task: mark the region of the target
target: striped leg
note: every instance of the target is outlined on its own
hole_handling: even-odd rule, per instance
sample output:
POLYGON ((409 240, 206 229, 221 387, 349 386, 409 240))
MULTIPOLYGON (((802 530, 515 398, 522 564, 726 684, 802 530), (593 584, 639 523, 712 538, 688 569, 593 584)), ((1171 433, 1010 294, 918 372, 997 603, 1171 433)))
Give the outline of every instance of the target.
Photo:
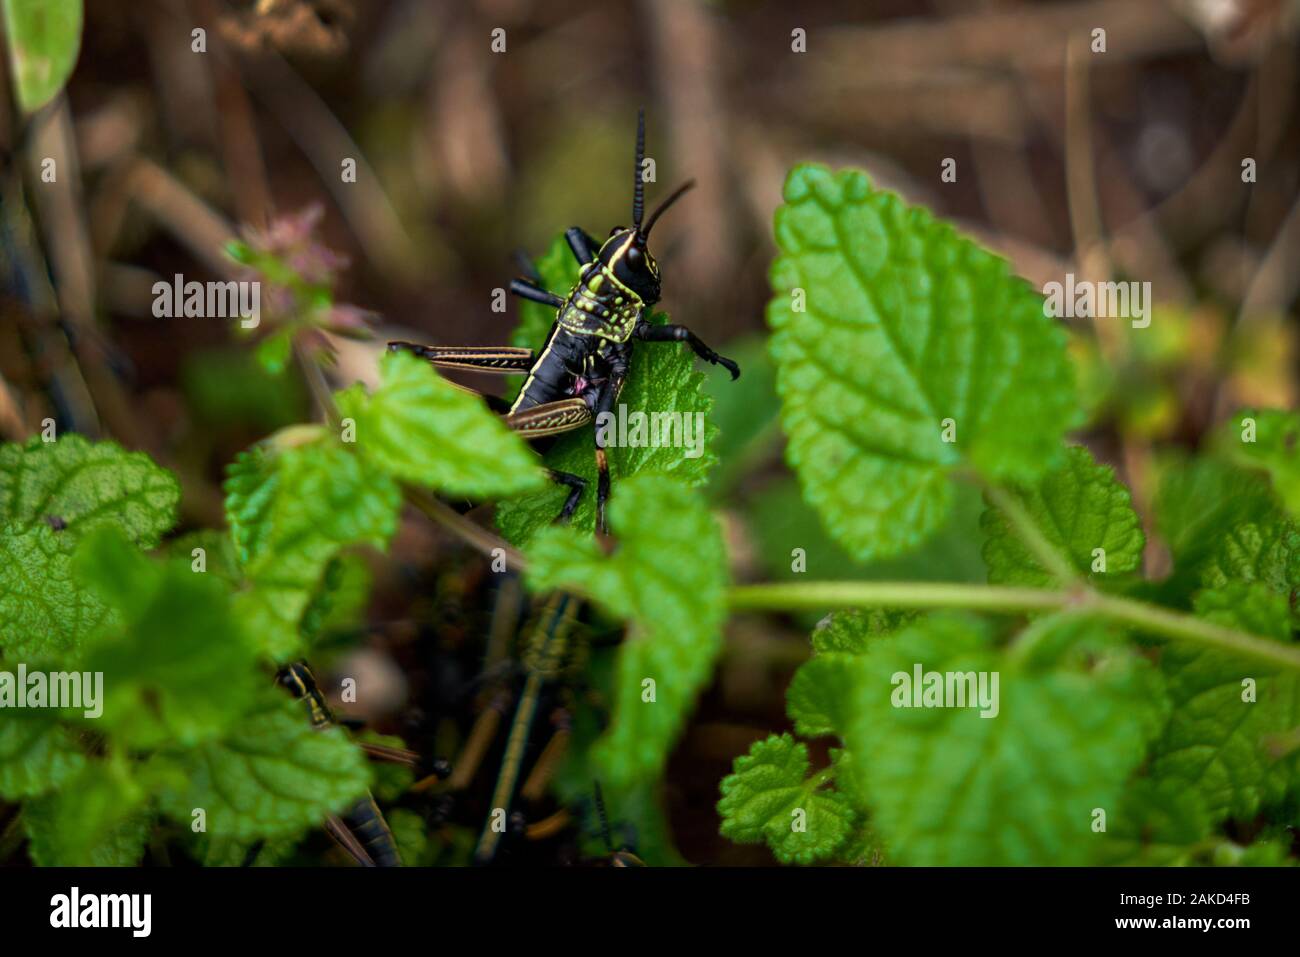
POLYGON ((536 359, 532 350, 522 348, 502 347, 431 346, 402 341, 392 341, 388 343, 388 351, 405 351, 427 360, 439 367, 499 374, 528 373, 536 359))
POLYGON ((594 417, 591 408, 583 398, 576 397, 538 404, 504 416, 505 424, 526 439, 530 439, 559 434, 580 428, 592 422, 594 417))
MULTIPOLYGON (((504 421, 510 428, 526 438, 540 438, 578 429, 593 421, 592 410, 581 396, 540 404, 505 416, 504 421)), ((587 484, 583 478, 574 474, 554 469, 547 469, 548 476, 555 482, 569 488, 570 492, 557 519, 561 523, 567 522, 575 511, 587 484)))

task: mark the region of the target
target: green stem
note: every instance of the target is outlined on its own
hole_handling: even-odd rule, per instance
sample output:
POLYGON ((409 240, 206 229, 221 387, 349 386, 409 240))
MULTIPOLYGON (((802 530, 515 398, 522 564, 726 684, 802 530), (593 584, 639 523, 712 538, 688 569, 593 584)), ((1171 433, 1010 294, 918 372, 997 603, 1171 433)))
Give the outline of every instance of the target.
POLYGON ((1084 586, 1061 590, 921 582, 800 582, 732 587, 728 596, 732 610, 799 610, 822 611, 831 608, 885 607, 926 609, 953 608, 1006 613, 1066 609, 1090 612, 1143 632, 1255 658, 1300 671, 1300 648, 1199 619, 1187 614, 1120 597, 1104 595, 1084 586))
POLYGON ((1067 593, 1031 588, 924 582, 827 581, 823 582, 799 582, 738 586, 732 588, 729 597, 732 608, 738 610, 798 610, 819 611, 828 608, 892 607, 925 609, 958 608, 992 612, 1014 612, 1057 609, 1066 604, 1069 598, 1067 593))

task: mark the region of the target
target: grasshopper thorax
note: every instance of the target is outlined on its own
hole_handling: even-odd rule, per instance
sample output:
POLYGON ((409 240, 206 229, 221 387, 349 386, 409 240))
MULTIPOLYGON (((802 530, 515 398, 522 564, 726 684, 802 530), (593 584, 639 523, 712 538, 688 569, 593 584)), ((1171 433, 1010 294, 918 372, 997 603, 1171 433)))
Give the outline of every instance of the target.
POLYGON ((648 250, 646 237, 636 228, 616 226, 599 251, 597 259, 627 288, 637 295, 646 306, 659 302, 661 294, 660 272, 657 262, 648 250))

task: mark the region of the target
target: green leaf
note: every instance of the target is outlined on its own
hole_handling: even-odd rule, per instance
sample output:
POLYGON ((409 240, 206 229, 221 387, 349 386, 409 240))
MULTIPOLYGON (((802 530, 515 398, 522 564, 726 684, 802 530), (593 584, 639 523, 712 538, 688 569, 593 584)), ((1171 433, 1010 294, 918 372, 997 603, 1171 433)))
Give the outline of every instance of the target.
POLYGON ((1297 862, 1290 854, 1292 836, 1288 829, 1270 828, 1268 832, 1260 835, 1248 846, 1242 847, 1229 841, 1223 841, 1214 849, 1212 864, 1221 867, 1295 867, 1297 862))
POLYGON ((1230 459, 1243 467, 1263 470, 1270 478, 1275 491, 1293 518, 1300 519, 1300 414, 1293 411, 1268 409, 1241 413, 1227 426, 1220 442, 1230 459), (1254 421, 1253 435, 1247 432, 1245 425, 1247 418, 1254 421))
POLYGON ((92 443, 72 433, 51 444, 36 438, 24 445, 0 445, 0 650, 19 658, 59 656, 76 649, 82 637, 105 620, 107 612, 102 602, 82 589, 71 577, 71 555, 80 538, 100 527, 116 527, 141 547, 153 547, 174 522, 179 488, 174 478, 142 453, 128 453, 112 442, 92 443))
POLYGON ((57 791, 24 804, 23 821, 29 840, 29 855, 37 866, 132 866, 139 863, 152 820, 144 808, 145 792, 122 768, 101 763, 87 764, 79 776, 57 791))
POLYGON ((278 377, 285 371, 291 359, 295 329, 291 326, 280 329, 265 338, 258 344, 255 353, 256 361, 268 375, 278 377))
MULTIPOLYGON (((710 419, 712 402, 704 389, 705 376, 694 369, 694 355, 684 343, 641 343, 633 355, 627 381, 618 401, 631 414, 680 416, 681 429, 673 428, 673 440, 682 439, 682 445, 634 445, 612 439, 608 453, 612 500, 617 498, 631 476, 652 472, 670 475, 689 486, 704 486, 716 458, 710 447, 716 430, 710 419), (687 427, 691 441, 686 443, 687 427)), ((593 429, 582 429, 559 436, 544 458, 550 468, 575 474, 587 480, 587 488, 569 525, 588 534, 594 530, 597 480, 593 429)), ((496 522, 504 537, 517 544, 527 543, 535 533, 554 522, 569 491, 556 483, 549 483, 538 492, 498 504, 496 522)), ((649 319, 656 324, 667 320, 661 312, 649 319)), ((635 425, 628 419, 629 431, 635 425)))
POLYGON ((33 113, 54 98, 66 83, 76 63, 80 47, 83 16, 82 0, 3 0, 5 32, 8 38, 8 55, 20 107, 26 113, 33 113))
POLYGON ((1176 573, 1199 579, 1203 564, 1215 551, 1224 535, 1238 525, 1249 522, 1270 524, 1278 516, 1278 506, 1263 478, 1211 459, 1183 459, 1170 462, 1163 471, 1155 503, 1156 526, 1173 554, 1176 573))
POLYGON ((887 555, 914 547, 942 525, 952 506, 951 473, 971 467, 992 479, 1031 482, 1055 461, 1064 432, 1080 420, 1063 331, 1045 316, 1042 297, 1010 273, 1007 263, 891 193, 875 189, 860 171, 835 173, 807 164, 791 171, 775 222, 776 241, 782 252, 769 271, 774 296, 768 308, 790 463, 799 475, 805 495, 835 537, 858 559, 887 555), (956 442, 943 442, 944 422, 954 422, 956 442))
POLYGON ((278 450, 263 445, 240 454, 227 470, 226 513, 241 564, 251 586, 235 599, 248 628, 271 656, 280 661, 300 651, 300 623, 328 565, 342 547, 366 544, 383 550, 395 529, 401 493, 393 480, 327 439, 278 450))
POLYGON ((1263 525, 1251 522, 1239 524, 1223 535, 1213 553, 1202 567, 1202 582, 1206 587, 1217 588, 1232 582, 1260 582, 1276 593, 1289 596, 1300 586, 1300 529, 1292 522, 1279 521, 1263 525))
MULTIPOLYGON (((1059 865, 1084 863, 1093 852, 1092 809, 1116 806, 1127 777, 1143 758, 1163 700, 1155 673, 1141 660, 1121 651, 1070 663, 1045 656, 1020 656, 999 652, 988 624, 969 616, 937 615, 926 618, 869 648, 860 665, 856 711, 844 737, 857 777, 857 786, 870 802, 873 825, 889 843, 891 860, 910 865, 1059 865), (999 683, 997 716, 984 717, 981 707, 910 707, 910 681, 918 664, 924 672, 984 675, 988 691, 995 674, 999 683)), ((1045 629, 1082 627, 1076 618, 1040 619, 1035 644, 1058 644, 1045 629)))
POLYGON ((801 736, 816 737, 833 734, 842 736, 852 717, 857 684, 856 657, 865 654, 873 644, 915 620, 916 613, 909 610, 871 609, 840 611, 827 616, 816 626, 811 639, 815 655, 797 670, 787 690, 787 713, 801 736))
POLYGON ((480 397, 455 386, 437 374, 431 365, 410 354, 389 352, 381 360, 382 385, 369 398, 357 387, 338 394, 340 415, 355 419, 357 452, 376 468, 397 479, 459 495, 490 497, 510 495, 540 487, 546 483, 533 452, 488 409, 480 397))
POLYGON ((104 603, 72 579, 71 558, 76 542, 73 537, 42 524, 19 531, 7 530, 0 534, 0 650, 18 660, 46 657, 59 658, 77 649, 83 637, 101 625, 110 614, 104 603))
POLYGON ((62 786, 81 771, 86 762, 66 729, 60 726, 51 712, 38 712, 31 709, 14 709, 7 712, 0 724, 0 798, 11 801, 36 795, 62 786))
POLYGON ((822 653, 804 663, 796 672, 787 691, 787 712, 799 735, 810 738, 841 733, 849 723, 856 686, 855 656, 841 653, 822 653))
POLYGON ((208 832, 215 838, 243 840, 292 837, 322 823, 327 814, 340 812, 364 794, 369 784, 369 770, 361 752, 337 727, 319 731, 310 724, 300 703, 268 688, 257 707, 241 724, 219 740, 208 742, 190 750, 167 756, 167 767, 176 772, 160 790, 161 809, 177 822, 189 827, 194 809, 205 809, 208 832))
POLYGON ((770 577, 787 580, 806 578, 841 580, 907 580, 984 583, 987 569, 981 556, 980 518, 984 508, 981 492, 967 484, 953 487, 953 506, 942 527, 917 548, 902 555, 863 562, 852 558, 825 529, 815 510, 803 500, 798 481, 792 477, 774 480, 752 497, 751 523, 757 542, 757 557, 770 577), (795 548, 801 549, 806 566, 802 572, 794 569, 795 548))
MULTIPOLYGON (((1095 574, 1109 577, 1139 569, 1145 540, 1129 491, 1117 479, 1111 466, 1097 464, 1087 450, 1078 446, 1068 448, 1064 461, 1031 487, 1012 490, 1049 543, 1067 558, 1073 568, 1085 576, 1093 576, 1094 549, 1104 549, 1105 570, 1095 574)), ((990 583, 1049 587, 1057 583, 1055 576, 1043 568, 1019 536, 1007 515, 992 505, 982 515, 981 526, 986 538, 984 553, 990 583)))
MULTIPOLYGON (((1152 756, 1152 775, 1200 792, 1214 821, 1227 816, 1250 818, 1263 806, 1280 799, 1295 774, 1295 754, 1277 761, 1266 752, 1265 738, 1300 726, 1300 675, 1284 673, 1226 653, 1174 643, 1165 648, 1160 661, 1175 708, 1152 756), (1246 683, 1254 685, 1253 698, 1246 683)), ((1194 606, 1199 617, 1282 641, 1290 641, 1292 624, 1288 600, 1260 584, 1233 583, 1199 593, 1194 606)))
POLYGON ((1098 852, 1097 862, 1108 865, 1145 866, 1171 866, 1192 864, 1196 846, 1212 832, 1211 820, 1199 793, 1174 782, 1141 778, 1132 783, 1117 808, 1107 810, 1107 830, 1098 852))
POLYGON ((732 773, 723 779, 717 810, 722 819, 721 835, 739 843, 766 843, 781 862, 807 864, 833 856, 848 838, 856 822, 856 815, 845 796, 835 791, 820 791, 822 777, 808 778, 809 766, 806 746, 785 734, 754 743, 747 755, 736 758, 732 773))
POLYGON ((185 564, 152 562, 112 530, 101 530, 84 541, 73 564, 80 578, 120 612, 120 622, 87 641, 83 670, 106 675, 100 723, 114 735, 116 741, 137 748, 151 748, 170 743, 186 747, 220 734, 247 710, 262 679, 253 646, 233 613, 228 584, 216 577, 191 571, 185 564))
POLYGON ((711 494, 720 498, 726 490, 769 459, 776 461, 781 450, 780 401, 776 392, 776 369, 768 352, 766 336, 752 335, 728 342, 725 352, 743 369, 743 375, 736 381, 722 367, 713 367, 705 371, 705 389, 713 402, 711 422, 718 427, 718 434, 711 446, 719 461, 719 468, 714 471, 711 480, 711 494))
POLYGON ((0 446, 0 524, 19 530, 54 521, 65 526, 64 531, 74 538, 103 525, 116 525, 141 547, 152 548, 174 523, 180 487, 170 473, 154 464, 143 452, 128 453, 112 442, 91 443, 77 434, 70 434, 50 444, 34 439, 24 446, 9 444, 0 446))
POLYGON ((193 571, 200 567, 204 569, 202 573, 211 575, 233 586, 239 585, 243 580, 233 540, 227 531, 213 529, 202 529, 169 539, 164 548, 167 559, 193 571), (194 553, 197 548, 202 550, 201 560, 194 553))
POLYGON ((652 778, 660 772, 670 749, 701 688, 708 681, 722 642, 721 628, 725 615, 726 563, 721 533, 699 494, 666 475, 641 475, 628 480, 611 503, 610 521, 620 543, 613 555, 606 555, 594 540, 566 527, 550 527, 537 534, 529 551, 528 582, 534 591, 561 588, 586 595, 611 614, 629 621, 629 633, 619 652, 613 718, 607 734, 594 746, 593 760, 612 788, 652 778), (643 700, 647 678, 654 681, 654 701, 643 700))
POLYGON ((434 853, 428 827, 423 817, 416 812, 402 808, 395 808, 387 813, 386 818, 403 862, 405 866, 428 866, 433 863, 434 853))
POLYGON ((353 553, 344 553, 335 556, 327 565, 320 584, 303 613, 301 620, 301 631, 307 641, 314 644, 325 634, 333 629, 357 626, 363 621, 370 595, 371 577, 370 568, 361 556, 353 553))
POLYGON ((283 865, 291 856, 299 843, 296 839, 266 840, 261 839, 244 841, 214 837, 206 833, 195 835, 194 845, 198 858, 205 867, 269 867, 283 865), (250 861, 248 856, 257 848, 250 861))
POLYGON ((916 612, 909 610, 871 609, 835 612, 819 622, 811 637, 813 647, 816 653, 841 652, 852 654, 864 654, 873 641, 883 636, 890 634, 913 621, 917 616, 916 612))

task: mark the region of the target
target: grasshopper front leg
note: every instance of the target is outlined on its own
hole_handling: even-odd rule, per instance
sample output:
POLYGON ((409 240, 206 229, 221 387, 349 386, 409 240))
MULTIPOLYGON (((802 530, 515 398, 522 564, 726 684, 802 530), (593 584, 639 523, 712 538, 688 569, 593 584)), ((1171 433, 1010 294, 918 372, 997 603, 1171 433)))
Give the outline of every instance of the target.
POLYGON ((664 342, 669 341, 686 342, 698 357, 712 364, 721 365, 729 371, 734 382, 740 375, 739 365, 732 360, 722 356, 712 349, 687 327, 673 324, 657 325, 642 321, 636 327, 632 333, 635 338, 648 342, 664 342))

